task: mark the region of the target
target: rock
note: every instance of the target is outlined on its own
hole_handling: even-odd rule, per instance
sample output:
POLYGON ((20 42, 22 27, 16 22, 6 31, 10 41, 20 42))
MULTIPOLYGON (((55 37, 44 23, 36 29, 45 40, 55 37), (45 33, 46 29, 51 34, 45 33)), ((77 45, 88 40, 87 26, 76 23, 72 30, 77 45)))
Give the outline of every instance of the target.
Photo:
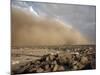
POLYGON ((77 64, 78 62, 77 61, 73 61, 72 65, 73 63, 73 66, 77 64))
POLYGON ((51 61, 56 57, 53 55, 49 55, 50 62, 51 61))
POLYGON ((54 65, 52 64, 51 63, 50 68, 53 69, 54 65))
POLYGON ((55 63, 53 70, 53 71, 57 71, 58 67, 57 63, 56 65, 55 63))
POLYGON ((36 68, 32 68, 28 71, 31 72, 36 72, 36 68))
POLYGON ((44 66, 43 67, 47 64, 49 63, 44 61, 43 62, 42 61, 40 65, 44 66))
POLYGON ((77 65, 73 66, 73 70, 77 70, 79 68, 76 66, 77 65))
POLYGON ((86 65, 84 65, 78 62, 77 65, 78 68, 76 69, 80 70, 86 65))
POLYGON ((45 71, 41 68, 38 68, 36 72, 38 72, 39 73, 45 71))
POLYGON ((49 56, 47 56, 46 59, 46 61, 50 61, 49 56))
POLYGON ((82 69, 83 70, 92 69, 92 67, 90 63, 89 63, 85 65, 84 66, 82 69))
POLYGON ((58 71, 64 71, 64 69, 65 71, 64 66, 59 66, 58 69, 58 71))
POLYGON ((84 56, 82 57, 80 62, 85 65, 86 64, 88 63, 88 58, 84 56))
POLYGON ((36 62, 35 60, 35 65, 39 65, 40 63, 40 61, 38 59, 36 62))
POLYGON ((45 56, 42 56, 40 60, 41 62, 46 61, 46 57, 48 57, 48 55, 43 55, 45 56))
POLYGON ((29 62, 28 64, 24 66, 24 67, 19 69, 16 73, 24 73, 26 69, 30 67, 30 66, 29 62))
POLYGON ((54 65, 57 64, 57 61, 55 60, 56 61, 53 61, 50 63, 54 65))
POLYGON ((96 65, 94 64, 97 62, 94 61, 90 63, 92 64, 91 65, 92 69, 96 69, 96 65))
POLYGON ((57 54, 59 53, 55 54, 55 58, 59 58, 58 57, 59 54, 57 54))
POLYGON ((64 64, 68 63, 68 59, 65 57, 59 57, 59 61, 58 59, 59 63, 60 64, 64 64))
POLYGON ((46 71, 47 70, 50 68, 49 65, 46 65, 44 66, 46 71))
POLYGON ((50 67, 49 69, 43 71, 46 72, 51 72, 51 71, 50 67))

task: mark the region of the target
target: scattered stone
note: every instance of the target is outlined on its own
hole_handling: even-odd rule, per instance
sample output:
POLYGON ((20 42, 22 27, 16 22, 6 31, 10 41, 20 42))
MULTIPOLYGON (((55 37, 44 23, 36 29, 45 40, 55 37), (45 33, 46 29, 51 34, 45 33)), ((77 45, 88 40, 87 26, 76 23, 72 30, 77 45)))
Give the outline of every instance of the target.
POLYGON ((85 65, 82 64, 78 62, 77 65, 78 69, 77 67, 77 70, 82 70, 80 69, 84 68, 85 65))
POLYGON ((52 60, 56 57, 53 55, 49 55, 49 56, 50 61, 54 61, 52 60))
POLYGON ((55 64, 53 70, 53 71, 57 71, 58 70, 58 66, 59 65, 55 64))
POLYGON ((58 69, 58 71, 64 71, 65 70, 64 66, 59 66, 58 69))
POLYGON ((26 69, 30 67, 30 64, 25 65, 22 69, 21 67, 18 71, 15 72, 18 73, 23 73, 26 69))
POLYGON ((84 56, 82 57, 80 62, 83 64, 87 64, 88 62, 88 58, 84 56))
POLYGON ((45 65, 45 70, 48 70, 49 69, 49 65, 45 65))
POLYGON ((50 63, 54 65, 58 63, 57 62, 55 59, 53 62, 50 63))
POLYGON ((32 68, 28 71, 31 73, 32 72, 36 72, 37 69, 35 67, 33 68, 32 68))
POLYGON ((49 57, 47 55, 46 59, 47 63, 49 61, 49 57))
POLYGON ((73 70, 77 70, 79 68, 77 66, 73 66, 73 70))
POLYGON ((41 68, 38 68, 36 72, 38 72, 39 73, 45 71, 41 68))
MULTIPOLYGON (((95 63, 95 54, 91 53, 93 52, 88 50, 90 49, 84 48, 85 49, 77 48, 76 47, 75 52, 73 48, 71 53, 71 51, 69 48, 66 52, 65 50, 61 52, 59 51, 55 53, 51 53, 46 55, 44 55, 39 59, 34 61, 28 62, 27 63, 20 66, 21 67, 16 67, 16 69, 13 69, 12 72, 14 74, 18 74, 27 73, 25 72, 30 73, 35 73, 39 72, 37 73, 44 72, 48 72, 63 71, 77 70, 90 69, 95 69, 96 66, 95 65, 96 61, 95 63)), ((91 47, 90 50, 92 50, 91 47)))

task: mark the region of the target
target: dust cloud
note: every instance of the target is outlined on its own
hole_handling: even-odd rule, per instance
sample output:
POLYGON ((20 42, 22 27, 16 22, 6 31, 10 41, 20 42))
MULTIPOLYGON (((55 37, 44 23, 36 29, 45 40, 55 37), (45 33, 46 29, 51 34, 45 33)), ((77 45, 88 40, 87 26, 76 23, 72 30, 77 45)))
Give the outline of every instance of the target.
POLYGON ((18 47, 21 46, 43 46, 60 45, 75 45, 79 44, 77 45, 87 44, 89 43, 87 39, 77 30, 74 28, 68 27, 71 25, 68 25, 57 19, 55 19, 43 17, 33 15, 31 12, 23 9, 22 8, 12 7, 11 14, 11 42, 12 46, 18 47))

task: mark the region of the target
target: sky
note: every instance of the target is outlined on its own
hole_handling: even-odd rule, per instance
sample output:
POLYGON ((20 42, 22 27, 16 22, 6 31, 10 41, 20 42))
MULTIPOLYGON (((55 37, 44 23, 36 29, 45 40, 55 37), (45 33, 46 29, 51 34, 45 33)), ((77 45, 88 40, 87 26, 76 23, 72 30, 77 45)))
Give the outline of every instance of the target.
POLYGON ((82 5, 68 4, 64 4, 50 3, 32 2, 28 1, 26 2, 22 1, 24 2, 18 1, 12 1, 12 5, 14 5, 19 6, 23 8, 27 8, 32 11, 34 15, 39 16, 43 16, 51 18, 57 18, 61 20, 65 23, 70 25, 79 31, 85 36, 95 43, 96 39, 96 6, 86 5, 82 5))

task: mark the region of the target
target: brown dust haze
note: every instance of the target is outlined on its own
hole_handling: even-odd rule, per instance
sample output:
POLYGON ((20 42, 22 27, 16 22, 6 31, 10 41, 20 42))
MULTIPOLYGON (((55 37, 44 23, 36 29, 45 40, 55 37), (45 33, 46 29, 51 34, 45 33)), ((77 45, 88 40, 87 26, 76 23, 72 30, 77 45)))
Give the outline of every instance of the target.
POLYGON ((44 46, 61 45, 73 45, 88 44, 89 42, 79 31, 74 28, 68 27, 71 25, 68 25, 59 20, 55 19, 42 17, 33 15, 30 11, 27 11, 21 8, 12 7, 11 14, 11 42, 12 46, 18 47, 25 46, 44 46))

